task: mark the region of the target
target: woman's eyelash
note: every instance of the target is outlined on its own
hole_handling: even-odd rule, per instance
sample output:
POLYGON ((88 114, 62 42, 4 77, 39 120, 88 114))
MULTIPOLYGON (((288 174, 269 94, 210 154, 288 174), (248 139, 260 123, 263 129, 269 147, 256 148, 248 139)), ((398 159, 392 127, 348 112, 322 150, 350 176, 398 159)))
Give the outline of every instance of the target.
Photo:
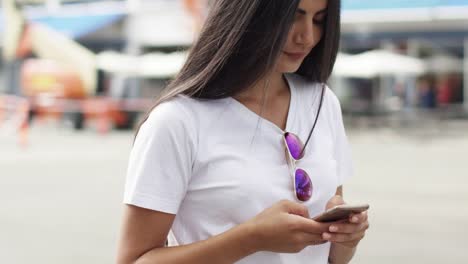
MULTIPOLYGON (((325 18, 320 18, 322 19, 313 19, 313 23, 316 24, 320 25, 323 24, 324 24, 325 20, 325 18)), ((297 14, 294 19, 295 20, 297 21, 300 17, 300 14, 297 14)))
POLYGON ((323 19, 319 20, 313 20, 314 24, 316 24, 320 25, 324 24, 324 20, 326 19, 323 19))

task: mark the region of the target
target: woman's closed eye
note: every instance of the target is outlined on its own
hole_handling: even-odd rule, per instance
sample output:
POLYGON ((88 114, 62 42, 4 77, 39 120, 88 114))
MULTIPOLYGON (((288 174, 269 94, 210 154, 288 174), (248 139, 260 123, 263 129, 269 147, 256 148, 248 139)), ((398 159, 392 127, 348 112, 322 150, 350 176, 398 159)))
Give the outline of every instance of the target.
POLYGON ((313 21, 314 24, 320 25, 324 24, 326 19, 326 16, 323 12, 321 13, 314 18, 313 21))
MULTIPOLYGON (((322 14, 324 13, 320 14, 315 18, 312 19, 313 24, 318 25, 323 25, 325 23, 326 15, 324 15, 322 14)), ((295 16, 294 21, 298 21, 299 19, 303 18, 304 14, 297 12, 295 16)))
POLYGON ((325 23, 325 19, 323 18, 321 19, 314 19, 313 22, 314 24, 319 25, 323 25, 325 23))

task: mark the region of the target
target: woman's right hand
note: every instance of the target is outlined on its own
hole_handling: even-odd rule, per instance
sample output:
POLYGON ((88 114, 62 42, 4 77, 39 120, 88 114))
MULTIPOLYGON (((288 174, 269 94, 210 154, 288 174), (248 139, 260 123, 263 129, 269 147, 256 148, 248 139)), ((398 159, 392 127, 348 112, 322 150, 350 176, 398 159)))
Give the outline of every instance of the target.
POLYGON ((322 239, 322 233, 327 232, 331 223, 321 223, 310 219, 307 207, 291 201, 283 200, 273 205, 245 223, 250 226, 254 235, 252 238, 258 251, 267 251, 283 253, 295 253, 299 252, 308 246, 322 244, 328 242, 322 239))

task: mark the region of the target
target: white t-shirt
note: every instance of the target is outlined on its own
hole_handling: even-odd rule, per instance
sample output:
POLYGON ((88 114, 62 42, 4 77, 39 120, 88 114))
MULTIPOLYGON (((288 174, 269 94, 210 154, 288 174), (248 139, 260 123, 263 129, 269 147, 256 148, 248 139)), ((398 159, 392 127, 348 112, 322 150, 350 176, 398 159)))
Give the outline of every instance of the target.
MULTIPOLYGON (((290 174, 285 156, 285 147, 282 141, 283 131, 273 123, 262 118, 258 126, 259 116, 231 97, 213 100, 199 100, 180 95, 155 107, 140 129, 130 156, 125 190, 124 203, 176 215, 172 228, 172 233, 179 244, 187 244, 206 239, 226 231, 250 219, 283 198, 298 202, 293 192, 293 179, 290 174)), ((313 188, 312 198, 303 204, 309 208, 310 215, 314 216, 324 211, 326 203, 335 193, 337 188, 352 175, 351 155, 342 121, 340 104, 334 93, 327 87, 318 122, 306 150, 305 157, 296 164, 307 171, 312 180, 313 188)), ((286 131, 295 133, 305 143, 314 121, 320 101, 321 84, 310 83, 297 74, 285 74, 292 94, 287 120, 286 131)), ((327 263, 331 243, 307 247, 297 254, 285 254, 269 252, 258 252, 243 259, 237 263, 293 264, 298 263, 327 263)))

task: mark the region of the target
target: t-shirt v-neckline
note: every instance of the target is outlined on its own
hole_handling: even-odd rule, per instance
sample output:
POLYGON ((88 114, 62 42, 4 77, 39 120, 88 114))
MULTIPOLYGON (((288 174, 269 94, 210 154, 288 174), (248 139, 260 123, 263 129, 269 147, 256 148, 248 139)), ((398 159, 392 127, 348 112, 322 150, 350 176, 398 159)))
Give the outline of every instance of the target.
POLYGON ((296 93, 294 83, 291 81, 289 76, 285 73, 285 79, 288 85, 290 92, 290 97, 289 108, 288 108, 286 121, 285 130, 284 130, 271 121, 265 118, 260 116, 255 112, 234 98, 232 97, 228 97, 230 101, 233 101, 233 104, 237 106, 237 108, 241 111, 252 120, 256 121, 260 118, 261 122, 266 124, 279 132, 283 133, 287 131, 291 131, 291 127, 293 122, 296 111, 295 112, 296 104, 296 93))

